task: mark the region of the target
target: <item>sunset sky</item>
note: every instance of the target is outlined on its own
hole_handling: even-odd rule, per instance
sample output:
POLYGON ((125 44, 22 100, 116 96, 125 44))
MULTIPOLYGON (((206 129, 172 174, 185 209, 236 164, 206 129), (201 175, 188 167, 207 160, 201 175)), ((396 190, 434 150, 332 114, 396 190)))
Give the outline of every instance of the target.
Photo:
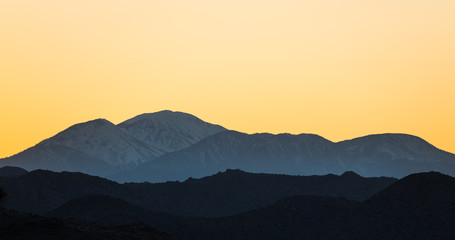
POLYGON ((396 132, 417 135, 444 150, 455 153, 455 0, 449 0, 218 0, 135 0, 131 1, 101 0, 2 0, 0 7, 0 157, 7 157, 31 146, 76 123, 103 117, 116 124, 138 114, 166 109, 191 113, 206 121, 246 133, 264 132, 315 133, 333 141, 338 141, 376 133, 396 132))

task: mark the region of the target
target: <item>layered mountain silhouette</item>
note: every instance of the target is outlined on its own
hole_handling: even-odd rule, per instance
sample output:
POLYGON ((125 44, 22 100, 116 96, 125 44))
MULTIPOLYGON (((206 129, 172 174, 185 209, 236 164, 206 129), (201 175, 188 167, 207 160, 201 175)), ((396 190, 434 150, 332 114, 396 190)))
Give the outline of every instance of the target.
MULTIPOLYGON (((49 216, 64 218, 72 218, 84 220, 91 219, 98 222, 111 223, 115 221, 123 224, 140 220, 160 230, 165 231, 180 239, 230 239, 234 240, 241 239, 455 239, 455 192, 455 178, 435 172, 427 172, 408 176, 392 184, 363 202, 348 200, 344 198, 317 196, 295 196, 283 198, 268 206, 234 215, 216 218, 185 218, 155 213, 148 210, 143 210, 124 201, 104 196, 89 196, 76 199, 65 204, 50 212, 49 216), (101 202, 113 207, 100 207, 101 202)), ((356 177, 351 173, 347 173, 348 177, 356 177)))
POLYGON ((0 235, 12 239, 34 238, 39 239, 170 239, 170 236, 156 231, 166 232, 180 239, 408 239, 455 239, 455 178, 444 174, 455 175, 455 155, 441 150, 418 137, 405 134, 377 134, 334 143, 315 134, 248 134, 228 130, 220 126, 205 122, 192 115, 179 112, 163 111, 155 113, 143 114, 116 125, 104 119, 98 119, 74 125, 52 137, 16 155, 0 160, 0 189, 7 193, 0 203, 7 208, 28 213, 21 213, 0 208, 0 235), (372 176, 394 176, 402 179, 372 176))
POLYGON ((335 143, 314 134, 247 134, 234 131, 228 131, 223 127, 205 122, 190 114, 168 111, 163 111, 155 113, 143 114, 115 125, 103 118, 75 125, 52 137, 41 142, 35 146, 8 158, 0 159, 0 166, 17 166, 27 170, 44 169, 55 171, 76 171, 104 177, 121 182, 160 182, 177 180, 182 181, 190 177, 197 178, 208 176, 227 169, 241 169, 249 172, 303 175, 341 174, 346 171, 354 171, 363 176, 386 176, 403 177, 414 172, 435 171, 455 175, 455 155, 438 149, 419 137, 403 134, 384 134, 372 135, 335 143))
POLYGON ((18 177, 0 177, 0 187, 8 194, 4 204, 9 209, 39 214, 43 214, 73 199, 88 195, 105 195, 123 200, 149 210, 182 216, 195 217, 217 217, 231 215, 267 206, 282 198, 297 195, 309 195, 343 197, 353 200, 365 200, 397 180, 393 178, 364 178, 354 173, 346 173, 340 176, 333 175, 317 176, 293 176, 269 174, 257 174, 249 173, 238 170, 230 170, 199 179, 189 179, 184 182, 172 182, 152 184, 148 183, 136 183, 120 184, 109 180, 80 173, 63 172, 59 173, 42 170, 36 170, 18 177))

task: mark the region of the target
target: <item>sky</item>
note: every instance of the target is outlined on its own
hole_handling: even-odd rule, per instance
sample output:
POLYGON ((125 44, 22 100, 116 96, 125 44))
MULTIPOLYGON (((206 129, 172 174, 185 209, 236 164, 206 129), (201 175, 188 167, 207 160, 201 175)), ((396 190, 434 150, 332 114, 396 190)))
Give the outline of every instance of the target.
POLYGON ((142 113, 154 112, 166 109, 191 113, 206 121, 247 133, 265 132, 278 133, 315 133, 334 142, 375 133, 406 133, 419 136, 441 149, 455 153, 455 0, 233 0, 226 1, 200 0, 136 0, 132 1, 106 0, 63 1, 59 0, 2 0, 0 6, 0 157, 6 157, 28 148, 76 123, 102 118, 118 123, 142 113))

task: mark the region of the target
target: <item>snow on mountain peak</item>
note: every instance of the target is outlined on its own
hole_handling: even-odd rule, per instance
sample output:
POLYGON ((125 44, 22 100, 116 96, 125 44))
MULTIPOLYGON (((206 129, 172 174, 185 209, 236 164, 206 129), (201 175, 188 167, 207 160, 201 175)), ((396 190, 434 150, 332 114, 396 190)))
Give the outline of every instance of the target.
POLYGON ((61 145, 75 149, 86 153, 91 156, 101 159, 112 165, 117 166, 132 164, 136 165, 150 160, 163 153, 156 149, 147 146, 124 132, 115 125, 107 120, 103 119, 97 119, 90 121, 74 125, 63 131, 53 137, 46 140, 39 144, 44 146, 55 145, 61 145))
POLYGON ((139 140, 144 142, 150 146, 156 147, 166 152, 176 151, 187 147, 207 137, 222 131, 227 130, 219 125, 214 125, 203 121, 193 115, 181 112, 175 112, 166 110, 158 112, 142 114, 118 124, 119 127, 132 136, 139 140))

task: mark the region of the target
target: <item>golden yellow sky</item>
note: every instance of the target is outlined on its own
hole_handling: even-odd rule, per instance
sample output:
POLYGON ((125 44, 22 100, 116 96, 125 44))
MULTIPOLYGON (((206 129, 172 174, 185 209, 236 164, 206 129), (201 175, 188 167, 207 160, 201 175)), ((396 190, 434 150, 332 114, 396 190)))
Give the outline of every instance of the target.
POLYGON ((169 109, 191 113, 207 121, 247 133, 265 132, 316 133, 334 142, 374 133, 397 132, 416 135, 445 150, 455 153, 455 0, 232 0, 226 1, 190 0, 82 0, 72 1, 50 0, 3 0, 0 4, 0 157, 9 156, 33 145, 76 123, 102 117, 117 123, 142 113, 169 109))

